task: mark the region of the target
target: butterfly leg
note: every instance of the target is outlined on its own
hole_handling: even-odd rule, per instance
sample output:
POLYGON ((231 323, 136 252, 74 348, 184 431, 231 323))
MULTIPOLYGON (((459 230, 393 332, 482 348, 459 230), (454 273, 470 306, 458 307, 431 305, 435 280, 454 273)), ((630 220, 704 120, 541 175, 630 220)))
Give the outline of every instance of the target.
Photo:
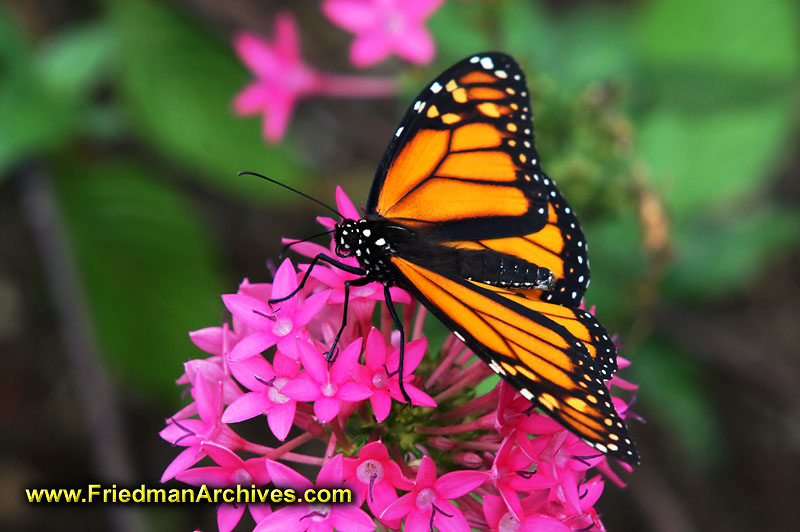
POLYGON ((347 319, 350 287, 353 286, 363 286, 373 281, 366 277, 362 277, 354 280, 349 280, 344 282, 344 304, 342 321, 341 326, 326 356, 326 361, 332 362, 334 358, 334 351, 338 343, 347 323, 347 319))
POLYGON ((366 271, 358 267, 356 267, 343 263, 324 254, 319 254, 313 258, 298 287, 289 294, 285 296, 268 300, 268 304, 270 305, 284 301, 296 295, 304 286, 308 279, 313 268, 320 262, 325 262, 349 273, 362 276, 366 275, 366 271))
POLYGON ((400 346, 398 374, 398 381, 401 393, 409 405, 411 404, 411 398, 407 393, 403 385, 404 369, 404 360, 405 338, 404 328, 400 319, 398 316, 392 300, 390 291, 388 286, 384 285, 384 297, 386 305, 395 326, 398 330, 400 334, 400 346))

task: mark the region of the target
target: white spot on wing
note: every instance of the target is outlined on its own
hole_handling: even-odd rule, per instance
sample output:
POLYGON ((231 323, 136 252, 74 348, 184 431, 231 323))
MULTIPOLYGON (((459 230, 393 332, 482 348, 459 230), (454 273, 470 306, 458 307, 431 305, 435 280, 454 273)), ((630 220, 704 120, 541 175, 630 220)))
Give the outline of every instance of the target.
POLYGON ((488 69, 492 69, 494 66, 492 59, 489 57, 484 57, 480 59, 480 63, 482 67, 488 70, 488 69))
POLYGON ((437 82, 434 82, 430 87, 431 92, 435 94, 440 92, 442 88, 443 88, 441 84, 437 82))
POLYGON ((404 129, 404 127, 402 126, 398 128, 395 134, 396 137, 399 137, 404 129))

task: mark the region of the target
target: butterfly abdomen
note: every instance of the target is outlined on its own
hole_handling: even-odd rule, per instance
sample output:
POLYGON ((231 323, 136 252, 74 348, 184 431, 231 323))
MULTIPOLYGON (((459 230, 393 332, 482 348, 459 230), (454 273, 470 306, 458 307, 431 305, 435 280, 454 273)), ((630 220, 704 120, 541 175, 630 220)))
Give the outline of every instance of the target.
POLYGON ((536 265, 517 257, 496 252, 487 252, 476 250, 456 249, 458 260, 458 275, 465 279, 504 288, 536 289, 547 290, 552 288, 555 278, 550 270, 536 265))

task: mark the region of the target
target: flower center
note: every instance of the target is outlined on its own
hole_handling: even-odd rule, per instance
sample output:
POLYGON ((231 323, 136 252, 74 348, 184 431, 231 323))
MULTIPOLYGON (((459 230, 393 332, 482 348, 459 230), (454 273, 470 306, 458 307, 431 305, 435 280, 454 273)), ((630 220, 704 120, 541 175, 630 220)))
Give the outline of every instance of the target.
POLYGON ((378 460, 369 459, 359 465, 356 472, 358 480, 365 484, 380 483, 384 476, 384 468, 378 460))
POLYGON ((498 532, 518 532, 520 525, 519 521, 511 512, 507 512, 500 520, 497 528, 498 532))
POLYGON ((275 323, 273 327, 273 333, 277 336, 281 337, 285 336, 290 333, 293 329, 293 324, 291 320, 287 318, 278 318, 275 323))
POLYGON ((430 488, 425 488, 419 492, 416 498, 416 503, 417 507, 421 510, 428 510, 432 508, 434 503, 438 498, 438 497, 434 489, 430 488))
POLYGON ((372 378, 372 382, 373 386, 377 389, 383 389, 388 387, 389 383, 389 379, 384 371, 380 370, 374 374, 372 378))
POLYGON ((331 397, 335 396, 338 390, 337 386, 329 381, 328 383, 321 388, 321 393, 326 397, 331 397))
POLYGON ((237 469, 233 475, 233 479, 235 483, 239 485, 244 487, 248 487, 254 484, 252 476, 244 469, 237 469))
POLYGON ((301 520, 306 518, 310 518, 313 522, 319 522, 327 520, 329 516, 330 512, 330 505, 326 504, 314 503, 316 504, 309 504, 309 513, 302 517, 301 520))
POLYGON ((280 390, 290 379, 283 377, 274 379, 273 384, 269 389, 267 393, 268 397, 272 403, 277 404, 284 404, 291 400, 290 398, 280 392, 280 390))

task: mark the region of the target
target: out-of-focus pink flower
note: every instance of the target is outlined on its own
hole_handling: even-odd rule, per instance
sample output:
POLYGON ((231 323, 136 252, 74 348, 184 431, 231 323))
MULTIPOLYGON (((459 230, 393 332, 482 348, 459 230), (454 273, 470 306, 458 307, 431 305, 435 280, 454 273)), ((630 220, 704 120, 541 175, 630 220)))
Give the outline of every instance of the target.
MULTIPOLYGON (((388 451, 382 442, 376 441, 366 445, 360 449, 357 458, 344 460, 344 478, 357 494, 356 504, 360 505, 365 499, 373 515, 380 516, 383 510, 398 499, 396 489, 409 490, 413 488, 413 483, 404 477, 397 463, 391 460, 388 451)), ((392 521, 382 520, 389 528, 399 529, 400 518, 392 521)))
POLYGON ((321 352, 306 342, 298 342, 298 348, 304 371, 301 376, 286 383, 282 390, 284 394, 298 401, 314 401, 314 414, 322 423, 326 423, 334 418, 339 412, 343 402, 356 402, 368 398, 372 392, 365 385, 354 382, 351 373, 352 368, 356 366, 361 350, 362 340, 360 338, 339 352, 334 363, 330 366, 321 352))
MULTIPOLYGON (((297 360, 296 339, 308 336, 305 327, 324 305, 329 295, 328 290, 309 295, 302 303, 298 294, 286 300, 276 304, 274 309, 267 301, 241 294, 229 294, 223 296, 223 300, 229 311, 238 319, 255 331, 238 342, 229 355, 229 361, 239 361, 256 355, 277 344, 278 351, 297 360)), ((280 298, 293 292, 298 286, 297 274, 290 260, 286 259, 277 270, 272 286, 271 298, 280 298)))
POLYGON ((485 482, 488 477, 486 472, 470 471, 456 471, 448 473, 437 479, 436 465, 429 456, 423 456, 413 490, 388 506, 381 515, 381 519, 392 520, 406 518, 404 532, 426 532, 434 528, 455 532, 469 532, 470 528, 460 509, 450 501, 471 492, 485 482))
POLYGON ((333 22, 343 28, 357 34, 350 50, 350 57, 353 64, 360 67, 370 66, 383 60, 393 53, 412 63, 421 64, 429 63, 435 55, 435 46, 432 38, 423 23, 443 4, 445 0, 326 0, 323 4, 323 11, 333 22))
MULTIPOLYGON (((251 486, 263 486, 271 482, 267 470, 265 458, 252 458, 244 461, 227 448, 211 443, 204 443, 201 448, 219 465, 194 468, 183 472, 177 475, 176 479, 191 485, 198 486, 205 484, 213 488, 232 488, 239 485, 248 490, 251 486)), ((244 511, 248 506, 252 516, 258 522, 271 513, 271 509, 267 503, 233 504, 222 503, 217 509, 219 532, 230 532, 239 522, 244 511)))
MULTIPOLYGON (((407 402, 400 391, 399 382, 399 349, 387 348, 382 335, 377 329, 372 328, 367 337, 365 352, 366 366, 359 366, 353 369, 353 373, 357 381, 367 386, 372 392, 370 400, 377 421, 382 422, 389 415, 392 399, 403 403, 407 402)), ((427 340, 423 338, 405 344, 404 358, 404 387, 414 405, 434 407, 436 403, 430 396, 412 384, 413 380, 412 373, 419 365, 426 351, 427 345, 427 340)))
MULTIPOLYGON (((342 532, 374 532, 375 524, 368 514, 354 504, 308 504, 304 503, 284 506, 259 522, 253 532, 302 532, 308 530, 315 532, 331 532, 335 530, 342 532)), ((301 498, 305 490, 314 488, 313 484, 307 479, 287 466, 271 460, 267 460, 267 468, 274 484, 280 488, 293 488, 301 498)), ((321 468, 316 480, 316 486, 322 488, 339 488, 343 486, 343 462, 342 455, 336 455, 321 468)))
POLYGON ((325 74, 314 69, 305 63, 300 52, 299 32, 296 21, 291 14, 284 12, 276 16, 273 43, 247 32, 241 32, 234 37, 234 48, 241 59, 257 78, 245 87, 236 97, 233 103, 234 111, 241 115, 264 114, 263 136, 270 142, 276 142, 282 139, 295 106, 302 99, 315 95, 324 95, 344 97, 388 97, 396 92, 394 80, 383 78, 350 77, 325 74))
POLYGON ((279 440, 285 440, 294 422, 296 410, 296 401, 280 392, 284 385, 300 374, 300 362, 290 358, 277 351, 271 364, 258 355, 231 364, 231 369, 236 379, 251 391, 243 395, 231 403, 222 415, 222 421, 226 423, 239 422, 266 413, 270 429, 279 440))

